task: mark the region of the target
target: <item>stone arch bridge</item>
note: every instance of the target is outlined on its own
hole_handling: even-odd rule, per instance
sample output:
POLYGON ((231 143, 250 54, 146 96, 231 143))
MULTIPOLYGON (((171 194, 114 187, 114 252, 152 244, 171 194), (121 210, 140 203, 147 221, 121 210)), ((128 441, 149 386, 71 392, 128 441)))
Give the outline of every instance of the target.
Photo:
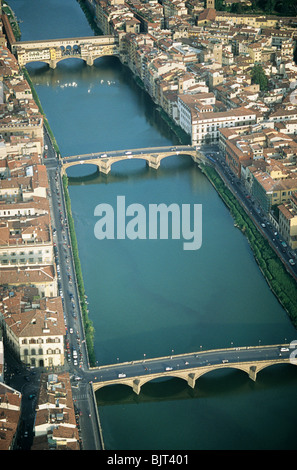
POLYGON ((217 370, 230 368, 240 370, 248 374, 249 378, 255 381, 258 373, 262 370, 273 365, 288 364, 292 364, 296 365, 296 358, 292 359, 291 352, 288 345, 275 345, 250 347, 232 348, 216 350, 212 350, 181 355, 169 356, 151 359, 147 359, 100 367, 91 369, 93 377, 91 381, 94 392, 106 386, 123 384, 131 387, 136 394, 139 394, 142 386, 146 383, 156 379, 176 377, 185 380, 190 387, 194 388, 198 378, 209 372, 217 370))
POLYGON ((149 167, 154 169, 158 169, 162 160, 167 157, 179 155, 179 154, 192 156, 193 161, 199 163, 206 160, 205 156, 201 153, 197 151, 195 147, 189 146, 176 146, 174 147, 165 147, 147 148, 126 150, 112 151, 107 153, 103 152, 98 152, 90 154, 72 156, 61 159, 61 171, 63 175, 69 167, 81 164, 89 164, 96 165, 99 171, 105 174, 110 172, 112 164, 121 161, 131 159, 138 159, 145 160, 149 167))
POLYGON ((27 41, 14 42, 11 47, 12 53, 16 55, 20 66, 24 66, 29 63, 39 61, 47 63, 52 69, 56 68, 58 62, 70 58, 79 58, 83 60, 91 66, 97 58, 104 56, 119 56, 118 45, 118 39, 111 35, 109 36, 96 36, 47 40, 27 41))

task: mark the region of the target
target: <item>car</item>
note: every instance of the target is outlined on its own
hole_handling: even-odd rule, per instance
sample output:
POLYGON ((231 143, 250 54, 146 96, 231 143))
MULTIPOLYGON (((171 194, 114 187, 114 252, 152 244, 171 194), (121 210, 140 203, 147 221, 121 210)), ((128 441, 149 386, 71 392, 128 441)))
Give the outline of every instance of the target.
POLYGON ((125 152, 126 155, 131 155, 133 153, 130 151, 125 152))
POLYGON ((224 359, 223 358, 222 363, 228 363, 228 360, 226 359, 224 359))
POLYGON ((46 153, 44 156, 45 160, 47 157, 46 153))
POLYGON ((101 158, 103 158, 107 157, 107 154, 103 154, 102 153, 101 158))
POLYGON ((261 226, 264 228, 267 226, 263 223, 261 223, 261 226))
POLYGON ((30 400, 34 399, 36 396, 35 394, 30 394, 29 397, 30 400))
POLYGON ((281 243, 283 247, 287 247, 287 246, 286 242, 282 241, 281 243))
POLYGON ((165 369, 166 371, 170 371, 174 369, 171 367, 166 367, 165 369))
POLYGON ((289 262, 292 266, 296 264, 295 263, 293 259, 289 259, 289 262))
POLYGON ((119 373, 118 376, 119 378, 123 378, 126 377, 126 374, 122 373, 119 373))
POLYGON ((69 328, 71 329, 69 330, 72 335, 73 332, 73 328, 69 328))
POLYGON ((289 348, 283 347, 281 347, 280 350, 282 352, 288 352, 289 350, 289 348))

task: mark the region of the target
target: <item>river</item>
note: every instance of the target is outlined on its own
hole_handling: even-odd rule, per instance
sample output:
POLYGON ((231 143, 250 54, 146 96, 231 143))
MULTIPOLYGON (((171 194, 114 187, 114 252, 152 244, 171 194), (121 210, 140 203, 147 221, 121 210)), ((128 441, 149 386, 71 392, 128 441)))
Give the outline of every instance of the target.
MULTIPOLYGON (((200 349, 277 343, 296 339, 296 332, 284 311, 268 287, 255 262, 246 238, 234 226, 232 217, 211 185, 190 158, 178 156, 163 161, 159 170, 151 170, 141 161, 131 160, 114 165, 109 176, 91 175, 92 169, 80 166, 69 170, 69 189, 85 286, 89 302, 90 316, 95 328, 95 351, 98 364, 104 364, 195 351, 200 349), (203 218, 203 246, 197 251, 183 251, 182 240, 97 240, 94 235, 94 209, 101 202, 114 206, 118 195, 126 196, 126 205, 137 202, 146 208, 152 203, 202 204, 203 218)), ((127 450, 150 449, 154 450, 257 449, 296 449, 295 429, 297 373, 293 365, 270 367, 259 373, 256 382, 252 382, 245 373, 231 369, 210 373, 199 379, 194 390, 178 379, 147 383, 138 397, 128 387, 120 386, 103 389, 96 394, 106 449, 127 450)), ((63 156, 99 151, 177 144, 177 139, 164 122, 147 94, 136 85, 132 75, 116 58, 109 57, 96 60, 91 68, 78 59, 66 59, 53 70, 40 63, 27 66, 47 117, 63 156)), ((93 34, 76 0, 49 0, 45 3, 38 0, 10 0, 10 4, 21 22, 22 40, 85 36, 93 34)))

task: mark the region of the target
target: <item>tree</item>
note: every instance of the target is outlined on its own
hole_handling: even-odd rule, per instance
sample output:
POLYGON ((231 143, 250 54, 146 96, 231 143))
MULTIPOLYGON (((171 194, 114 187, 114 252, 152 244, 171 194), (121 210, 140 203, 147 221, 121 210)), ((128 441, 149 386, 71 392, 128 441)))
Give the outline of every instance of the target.
POLYGON ((252 84, 259 84, 260 86, 260 90, 263 91, 267 90, 268 88, 268 79, 261 65, 255 65, 252 70, 251 73, 252 84))

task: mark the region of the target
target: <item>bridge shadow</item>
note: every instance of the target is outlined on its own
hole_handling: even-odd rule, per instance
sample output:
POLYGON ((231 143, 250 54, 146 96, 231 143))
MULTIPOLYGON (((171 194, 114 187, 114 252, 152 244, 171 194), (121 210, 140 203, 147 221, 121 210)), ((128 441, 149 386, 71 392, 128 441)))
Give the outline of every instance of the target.
POLYGON ((179 400, 198 399, 206 396, 210 398, 235 393, 243 393, 248 390, 254 383, 241 371, 233 369, 226 369, 211 372, 198 379, 194 388, 189 387, 185 380, 177 378, 156 379, 143 385, 139 395, 135 394, 130 387, 123 385, 108 386, 96 391, 96 399, 98 406, 106 406, 122 404, 135 404, 152 402, 173 401, 179 400))
POLYGON ((156 379, 143 385, 139 395, 135 394, 129 386, 123 385, 113 385, 105 387, 96 391, 96 400, 98 406, 107 406, 123 404, 138 404, 152 402, 172 401, 205 398, 211 399, 213 398, 244 395, 255 389, 261 390, 285 387, 292 384, 292 380, 297 385, 296 369, 289 364, 278 364, 263 370, 258 373, 257 381, 255 382, 250 379, 245 372, 235 369, 230 368, 212 371, 199 378, 196 382, 194 390, 182 379, 176 378, 156 379))

